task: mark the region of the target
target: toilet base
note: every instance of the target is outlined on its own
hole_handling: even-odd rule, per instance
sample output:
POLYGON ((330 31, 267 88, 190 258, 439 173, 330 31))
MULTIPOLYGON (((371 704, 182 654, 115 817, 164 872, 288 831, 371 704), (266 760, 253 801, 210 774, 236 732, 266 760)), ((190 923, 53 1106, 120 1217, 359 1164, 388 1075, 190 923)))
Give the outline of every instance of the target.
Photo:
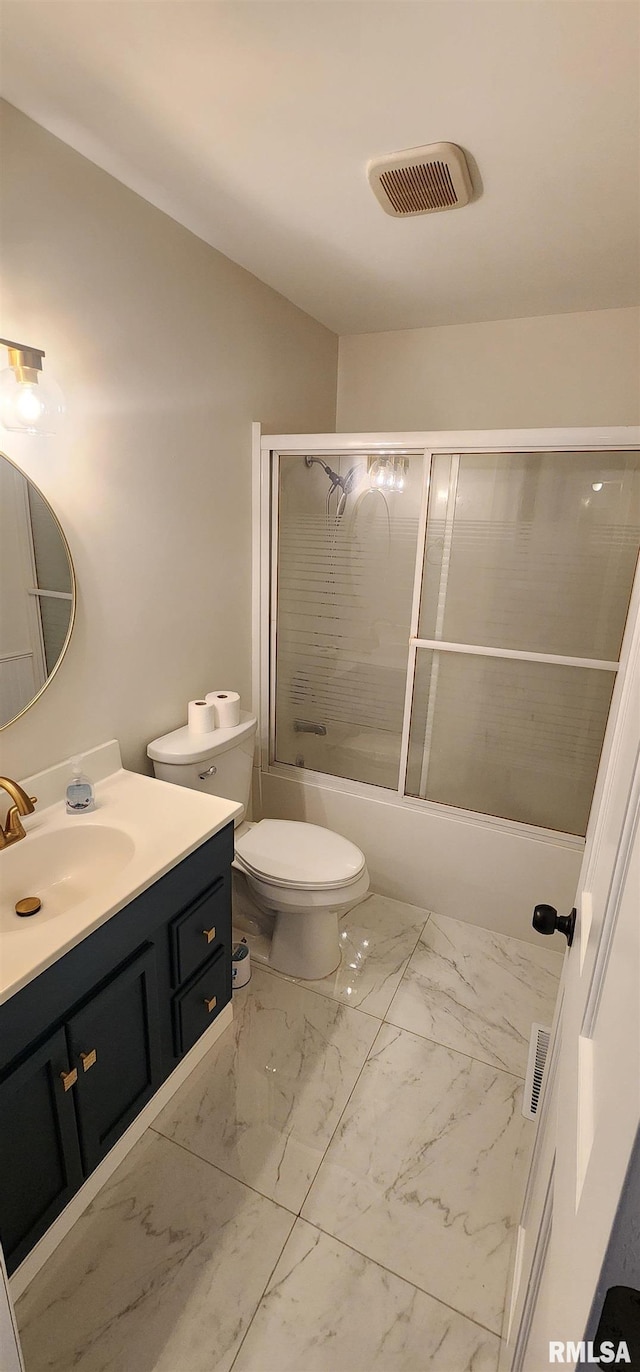
POLYGON ((341 958, 337 911, 308 911, 303 914, 263 910, 249 888, 244 875, 235 868, 232 873, 232 906, 234 933, 247 937, 253 961, 302 980, 317 980, 329 975, 338 968, 341 958))
POLYGON ((341 956, 340 952, 337 911, 308 911, 303 915, 280 911, 276 913, 268 964, 275 970, 300 979, 316 980, 324 978, 336 970, 340 963, 341 956))

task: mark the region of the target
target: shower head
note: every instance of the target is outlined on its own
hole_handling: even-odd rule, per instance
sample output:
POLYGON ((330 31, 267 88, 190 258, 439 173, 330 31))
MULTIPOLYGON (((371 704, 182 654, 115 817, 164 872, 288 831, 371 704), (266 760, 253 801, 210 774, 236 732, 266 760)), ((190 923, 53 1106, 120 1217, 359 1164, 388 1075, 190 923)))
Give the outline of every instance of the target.
POLYGON ((335 472, 321 457, 305 456, 305 465, 309 468, 315 464, 320 465, 330 480, 331 484, 327 497, 327 512, 329 508, 330 498, 334 491, 340 490, 336 510, 336 520, 340 519, 346 507, 347 498, 357 479, 359 469, 354 465, 344 477, 335 472))
POLYGON ((348 497, 357 481, 359 467, 353 466, 349 471, 341 483, 342 489, 338 502, 336 512, 336 518, 339 520, 342 516, 346 507, 348 497))

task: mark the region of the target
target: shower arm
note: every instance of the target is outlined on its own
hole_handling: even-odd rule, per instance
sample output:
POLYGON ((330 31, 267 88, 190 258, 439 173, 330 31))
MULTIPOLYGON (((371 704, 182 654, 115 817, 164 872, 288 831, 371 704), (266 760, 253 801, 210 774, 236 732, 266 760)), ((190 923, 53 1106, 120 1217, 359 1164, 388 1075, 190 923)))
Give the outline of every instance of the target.
POLYGON ((332 483, 332 491, 338 486, 344 493, 347 478, 343 478, 339 474, 332 470, 324 460, 318 457, 305 456, 305 463, 308 469, 315 463, 321 466, 332 483))
POLYGON ((358 470, 357 466, 352 467, 344 477, 337 473, 322 459, 318 457, 305 456, 305 463, 308 469, 315 463, 321 466, 331 483, 326 502, 327 515, 329 511, 331 497, 338 488, 341 492, 336 509, 336 518, 340 519, 346 504, 346 500, 352 489, 358 470))

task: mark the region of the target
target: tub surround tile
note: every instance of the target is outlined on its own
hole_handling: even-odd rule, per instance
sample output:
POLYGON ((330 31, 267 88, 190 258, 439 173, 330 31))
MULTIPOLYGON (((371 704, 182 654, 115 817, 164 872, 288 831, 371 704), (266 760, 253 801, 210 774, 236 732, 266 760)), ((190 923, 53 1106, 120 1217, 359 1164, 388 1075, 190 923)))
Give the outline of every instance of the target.
POLYGON ((382 1019, 388 1009, 429 915, 426 910, 373 894, 347 912, 340 921, 341 963, 336 972, 321 980, 303 981, 297 978, 286 978, 302 986, 382 1019))
POLYGON ((27 1372, 126 1372, 228 1372, 293 1223, 290 1213, 166 1140, 147 1133, 28 1288, 16 1307, 27 1372))
POLYGON ((378 1020, 256 968, 247 988, 234 993, 234 1022, 156 1120, 153 1128, 297 1214, 380 1027, 378 1020))
POLYGON ((298 1220, 281 1256, 234 1366, 236 1372, 341 1372, 496 1372, 498 1357, 499 1339, 303 1220, 298 1220))
POLYGON ((518 1078, 392 1026, 383 1026, 302 1210, 302 1217, 499 1335, 504 1304, 511 1243, 520 1200, 531 1133, 521 1114, 522 1083, 518 1078))
POLYGON ((521 1076, 525 1075, 532 1022, 551 1024, 563 958, 562 954, 446 917, 433 915, 426 925, 386 1016, 388 1022, 521 1076))

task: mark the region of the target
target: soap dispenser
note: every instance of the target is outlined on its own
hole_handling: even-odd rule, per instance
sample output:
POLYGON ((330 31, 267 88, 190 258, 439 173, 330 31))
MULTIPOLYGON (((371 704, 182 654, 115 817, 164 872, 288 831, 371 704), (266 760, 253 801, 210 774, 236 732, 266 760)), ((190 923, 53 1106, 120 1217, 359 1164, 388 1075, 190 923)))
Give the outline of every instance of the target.
POLYGON ((71 760, 71 775, 66 790, 66 809, 69 814, 87 813, 95 808, 94 786, 82 770, 82 758, 78 757, 71 760))

